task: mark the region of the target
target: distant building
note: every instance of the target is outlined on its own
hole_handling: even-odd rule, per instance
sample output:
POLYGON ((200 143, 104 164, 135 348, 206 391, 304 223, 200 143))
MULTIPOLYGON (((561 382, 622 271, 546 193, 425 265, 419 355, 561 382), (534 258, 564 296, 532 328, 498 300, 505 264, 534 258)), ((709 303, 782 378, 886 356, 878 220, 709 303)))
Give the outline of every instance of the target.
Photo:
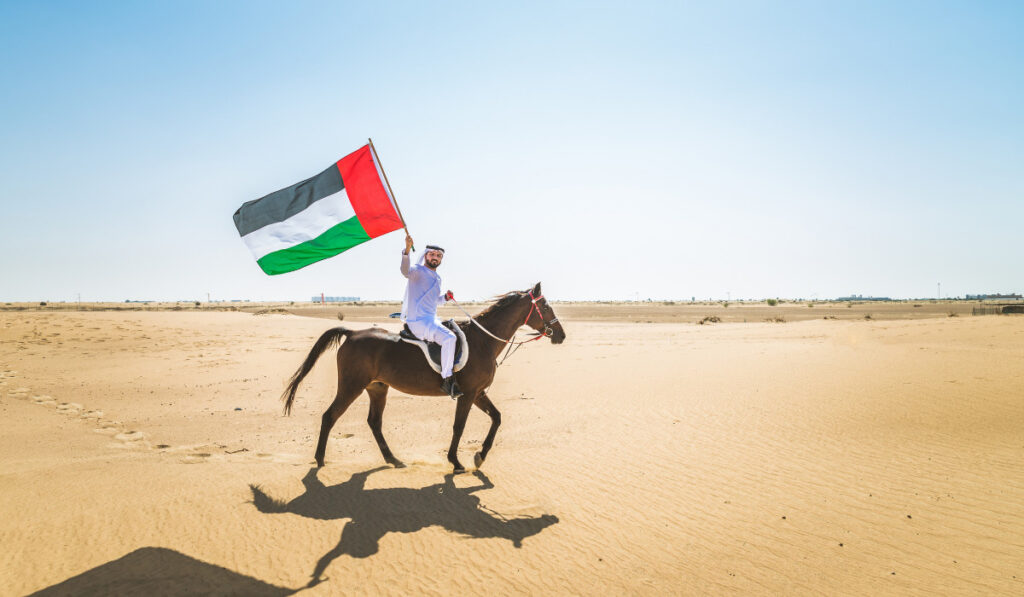
POLYGON ((987 294, 971 295, 969 294, 965 296, 967 300, 987 300, 994 299, 992 300, 1011 299, 1022 299, 1022 294, 987 294))
MULTIPOLYGON (((324 302, 334 303, 345 302, 356 302, 360 300, 360 297, 344 297, 326 296, 322 297, 324 302)), ((315 303, 321 303, 321 296, 314 296, 311 300, 315 303)))
POLYGON ((890 301, 893 300, 889 297, 875 297, 859 295, 850 295, 852 296, 840 297, 835 300, 840 301, 890 301))

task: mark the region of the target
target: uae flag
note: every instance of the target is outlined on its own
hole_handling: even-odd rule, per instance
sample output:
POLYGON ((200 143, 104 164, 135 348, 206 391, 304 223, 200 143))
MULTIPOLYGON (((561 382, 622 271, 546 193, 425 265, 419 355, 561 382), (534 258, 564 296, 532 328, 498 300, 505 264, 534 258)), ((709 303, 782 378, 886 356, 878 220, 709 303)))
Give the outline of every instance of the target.
POLYGON ((383 181, 382 172, 370 147, 366 145, 343 158, 316 176, 242 205, 233 215, 236 228, 264 272, 273 275, 294 271, 347 250, 366 241, 403 227, 393 199, 383 181))

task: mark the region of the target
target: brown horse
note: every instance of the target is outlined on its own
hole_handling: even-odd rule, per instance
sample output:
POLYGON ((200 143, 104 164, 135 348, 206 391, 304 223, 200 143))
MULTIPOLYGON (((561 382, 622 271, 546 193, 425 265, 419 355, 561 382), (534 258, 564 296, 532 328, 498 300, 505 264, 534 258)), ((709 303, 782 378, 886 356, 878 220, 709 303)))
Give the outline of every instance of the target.
MULTIPOLYGON (((323 333, 289 383, 283 395, 285 413, 289 414, 298 386, 322 353, 345 340, 337 352, 338 388, 334 401, 324 413, 315 458, 318 466, 323 467, 327 441, 332 427, 365 388, 370 398, 368 423, 385 461, 398 468, 405 465, 391 453, 382 433, 382 417, 389 387, 411 395, 445 395, 440 389, 441 378, 428 364, 420 348, 400 340, 398 335, 379 328, 352 331, 341 326, 323 333)), ((491 417, 491 426, 481 449, 474 458, 478 468, 487 456, 501 421, 500 414, 485 392, 494 379, 497 358, 520 326, 527 325, 557 345, 564 341, 565 333, 550 306, 541 294, 541 286, 539 282, 531 290, 508 292, 472 320, 458 322, 466 336, 469 352, 468 362, 456 375, 458 384, 464 393, 457 401, 453 432, 448 458, 457 473, 466 471, 457 458, 457 448, 472 406, 476 405, 491 417)))

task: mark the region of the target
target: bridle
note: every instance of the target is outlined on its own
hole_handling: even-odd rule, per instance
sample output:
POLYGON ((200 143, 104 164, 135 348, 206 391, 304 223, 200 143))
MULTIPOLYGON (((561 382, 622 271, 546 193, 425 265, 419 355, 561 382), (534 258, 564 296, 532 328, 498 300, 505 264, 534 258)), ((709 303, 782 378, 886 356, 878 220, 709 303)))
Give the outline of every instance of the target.
POLYGON ((544 295, 534 296, 531 289, 528 293, 531 300, 531 307, 520 327, 527 325, 535 310, 540 319, 543 331, 534 333, 534 337, 521 341, 515 341, 516 333, 515 331, 509 339, 502 339, 488 330, 466 311, 453 299, 451 300, 470 320, 474 324, 490 337, 508 346, 502 359, 498 364, 499 366, 522 345, 537 340, 552 336, 554 332, 552 325, 558 322, 557 316, 546 322, 538 302, 544 300, 544 295))
POLYGON ((543 327, 543 332, 537 332, 538 336, 528 341, 539 339, 545 337, 549 337, 553 335, 554 331, 551 325, 558 322, 557 316, 549 321, 545 321, 543 314, 538 302, 545 299, 542 295, 534 297, 531 289, 528 293, 531 299, 532 303, 531 309, 528 313, 522 325, 528 325, 528 322, 534 311, 536 311, 543 327))

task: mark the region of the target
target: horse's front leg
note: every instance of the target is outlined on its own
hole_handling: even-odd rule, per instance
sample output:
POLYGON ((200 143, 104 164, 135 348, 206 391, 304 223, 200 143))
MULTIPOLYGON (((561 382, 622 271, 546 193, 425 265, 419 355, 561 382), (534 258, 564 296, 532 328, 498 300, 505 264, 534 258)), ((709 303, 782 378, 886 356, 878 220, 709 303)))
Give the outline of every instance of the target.
POLYGON ((458 399, 457 403, 453 428, 453 435, 450 447, 448 453, 448 459, 454 468, 454 473, 464 473, 465 469, 458 460, 457 453, 459 443, 465 427, 469 412, 473 405, 476 395, 480 392, 466 392, 458 399))
POLYGON ((479 469, 486 458, 492 446, 496 433, 501 422, 501 414, 491 401, 485 392, 481 392, 474 403, 482 410, 490 416, 491 420, 491 425, 480 451, 475 454, 474 458, 475 466, 479 469))

